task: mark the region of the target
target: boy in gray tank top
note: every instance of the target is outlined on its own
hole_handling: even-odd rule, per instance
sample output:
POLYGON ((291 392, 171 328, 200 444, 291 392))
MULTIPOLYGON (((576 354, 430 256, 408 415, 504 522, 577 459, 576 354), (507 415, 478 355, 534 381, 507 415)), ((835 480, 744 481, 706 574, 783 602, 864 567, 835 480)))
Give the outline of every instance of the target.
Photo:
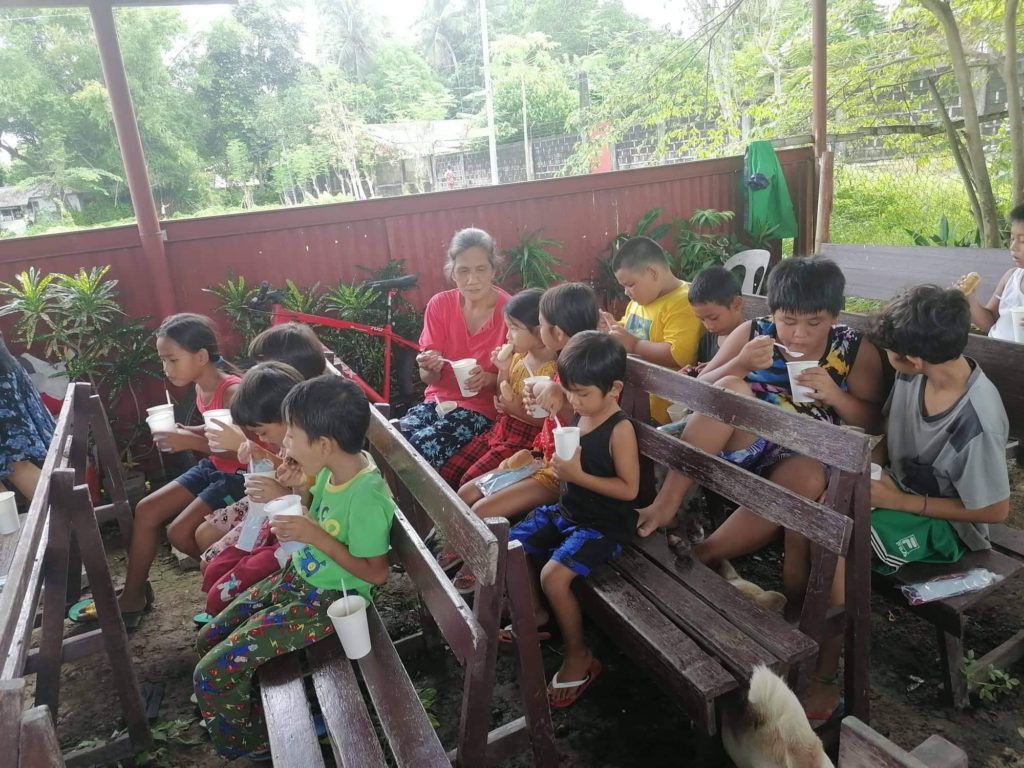
POLYGON ((956 562, 968 550, 989 549, 988 524, 1002 522, 1008 514, 1010 489, 1005 454, 1009 423, 998 392, 974 360, 963 356, 970 325, 970 307, 959 290, 920 286, 910 289, 888 305, 875 320, 872 340, 885 351, 898 375, 886 406, 889 470, 881 480, 872 481, 872 545, 878 560, 876 569, 888 573, 908 562, 956 562))

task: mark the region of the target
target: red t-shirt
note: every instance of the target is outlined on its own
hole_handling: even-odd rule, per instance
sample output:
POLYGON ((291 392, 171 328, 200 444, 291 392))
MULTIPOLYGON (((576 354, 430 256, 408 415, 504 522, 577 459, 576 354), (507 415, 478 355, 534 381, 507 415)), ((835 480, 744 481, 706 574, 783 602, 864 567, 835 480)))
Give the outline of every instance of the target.
MULTIPOLYGON (((232 386, 241 383, 241 378, 234 374, 228 374, 222 379, 214 393, 208 402, 204 402, 198 389, 196 389, 196 403, 197 409, 201 414, 209 410, 221 409, 225 408, 224 401, 226 390, 232 386)), ((208 457, 217 470, 231 474, 246 468, 239 462, 227 459, 218 454, 212 453, 208 457)))
MULTIPOLYGON (((455 361, 473 357, 484 370, 493 373, 497 371, 490 359, 492 351, 506 342, 507 330, 504 322, 503 309, 510 296, 496 285, 497 299, 491 318, 474 334, 470 336, 463 317, 459 292, 455 289, 443 292, 431 298, 425 310, 423 330, 418 341, 422 350, 436 350, 445 358, 455 361)), ((459 406, 479 413, 492 420, 498 415, 493 405, 494 389, 483 389, 475 396, 467 398, 462 395, 451 366, 445 363, 438 381, 428 386, 424 398, 429 402, 435 399, 456 401, 459 406)))

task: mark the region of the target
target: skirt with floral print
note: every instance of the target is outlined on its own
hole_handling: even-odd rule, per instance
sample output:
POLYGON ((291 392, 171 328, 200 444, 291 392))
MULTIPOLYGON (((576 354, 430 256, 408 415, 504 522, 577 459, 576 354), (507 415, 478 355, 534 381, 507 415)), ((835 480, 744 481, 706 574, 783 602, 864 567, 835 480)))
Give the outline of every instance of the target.
POLYGON ((0 481, 12 475, 14 463, 27 460, 40 464, 45 459, 55 428, 54 420, 43 404, 39 394, 27 373, 4 347, 0 352, 0 409, 0 481))

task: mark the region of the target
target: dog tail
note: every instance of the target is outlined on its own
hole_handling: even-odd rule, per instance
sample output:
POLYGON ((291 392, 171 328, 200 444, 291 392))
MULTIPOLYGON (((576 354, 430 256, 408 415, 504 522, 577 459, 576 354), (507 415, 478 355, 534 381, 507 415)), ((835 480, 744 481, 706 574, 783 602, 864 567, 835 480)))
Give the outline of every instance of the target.
POLYGON ((816 739, 802 706, 797 697, 784 681, 765 666, 761 665, 755 669, 751 678, 748 699, 748 710, 754 722, 761 724, 771 723, 780 733, 785 741, 800 741, 816 739))

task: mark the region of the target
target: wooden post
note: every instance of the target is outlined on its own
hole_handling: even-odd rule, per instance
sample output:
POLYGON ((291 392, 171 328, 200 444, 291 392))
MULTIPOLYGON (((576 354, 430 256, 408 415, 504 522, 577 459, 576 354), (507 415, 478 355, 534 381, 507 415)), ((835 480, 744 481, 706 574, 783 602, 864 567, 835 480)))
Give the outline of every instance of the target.
POLYGON ((815 232, 814 253, 820 254, 824 243, 829 242, 830 230, 830 221, 833 199, 833 151, 826 150, 821 154, 818 166, 819 174, 819 183, 815 232))
POLYGON ((142 144, 134 111, 116 31, 111 3, 100 0, 93 0, 89 6, 98 46, 104 78, 110 100, 115 128, 140 237, 145 266, 152 282, 154 305, 160 317, 173 314, 176 308, 175 296, 166 257, 163 231, 160 226, 156 205, 150 185, 142 144))
POLYGON ((826 114, 827 82, 827 0, 813 0, 812 13, 812 132, 814 139, 815 156, 820 158, 827 147, 827 118, 826 114))

